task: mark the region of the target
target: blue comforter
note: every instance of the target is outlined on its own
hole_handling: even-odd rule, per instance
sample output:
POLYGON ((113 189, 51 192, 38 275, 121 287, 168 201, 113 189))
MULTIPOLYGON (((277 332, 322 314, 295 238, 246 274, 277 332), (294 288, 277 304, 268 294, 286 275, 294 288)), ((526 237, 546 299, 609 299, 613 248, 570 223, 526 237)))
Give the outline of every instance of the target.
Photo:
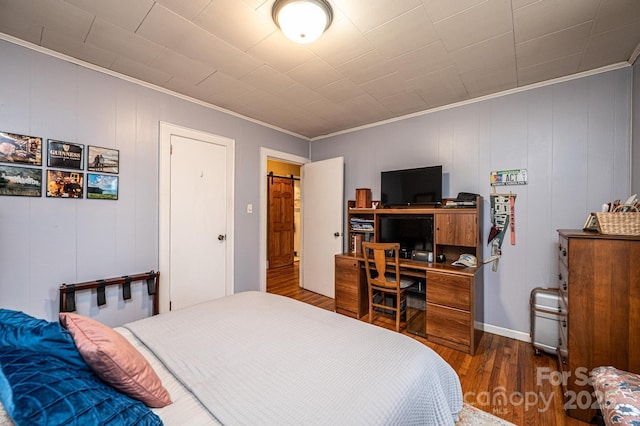
POLYGON ((71 334, 58 323, 34 318, 22 312, 0 309, 0 400, 16 425, 162 425, 161 420, 141 402, 124 395, 102 382, 87 365, 76 348, 71 334))

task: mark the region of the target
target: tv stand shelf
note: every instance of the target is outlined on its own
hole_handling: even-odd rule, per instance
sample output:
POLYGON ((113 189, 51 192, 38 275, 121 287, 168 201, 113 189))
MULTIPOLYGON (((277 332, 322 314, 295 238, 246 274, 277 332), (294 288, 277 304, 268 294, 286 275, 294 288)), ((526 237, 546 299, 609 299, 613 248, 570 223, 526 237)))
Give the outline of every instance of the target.
MULTIPOLYGON (((347 252, 357 254, 361 252, 361 241, 379 241, 378 229, 381 217, 408 215, 433 215, 434 221, 434 236, 433 247, 434 257, 440 254, 444 254, 449 262, 455 260, 464 252, 480 258, 481 250, 480 222, 481 218, 482 198, 478 195, 475 207, 454 208, 436 207, 417 207, 387 208, 381 207, 376 209, 366 208, 355 208, 355 200, 348 201, 347 218, 347 252), (361 220, 370 220, 373 226, 371 230, 352 229, 351 223, 352 219, 361 220), (358 234, 365 234, 366 238, 353 238, 358 234)), ((447 200, 442 200, 444 205, 447 200)))
POLYGON ((429 340, 473 355, 482 333, 475 325, 484 323, 482 263, 476 268, 451 265, 463 253, 472 254, 478 258, 482 256, 481 230, 482 210, 482 199, 478 195, 475 207, 455 208, 433 207, 416 207, 365 209, 355 207, 355 201, 348 201, 347 218, 347 252, 335 256, 335 292, 336 312, 357 318, 368 315, 367 286, 361 245, 363 241, 379 242, 380 236, 380 219, 387 217, 403 218, 418 215, 433 217, 433 245, 434 261, 438 255, 445 255, 446 260, 442 263, 413 261, 409 258, 400 259, 401 274, 412 277, 427 288, 425 292, 413 293, 413 314, 407 316, 407 331, 425 337, 429 340), (352 219, 370 224, 371 230, 352 229, 352 219))

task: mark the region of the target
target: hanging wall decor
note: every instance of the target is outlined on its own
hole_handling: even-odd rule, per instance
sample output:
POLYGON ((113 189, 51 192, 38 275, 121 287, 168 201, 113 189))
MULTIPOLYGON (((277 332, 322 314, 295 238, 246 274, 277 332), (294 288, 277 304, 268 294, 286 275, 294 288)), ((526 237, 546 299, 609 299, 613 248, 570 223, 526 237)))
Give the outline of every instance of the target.
POLYGON ((491 216, 492 227, 489 234, 488 242, 491 246, 491 257, 494 257, 492 271, 497 271, 499 259, 501 255, 501 248, 505 233, 509 226, 510 216, 510 203, 508 195, 496 194, 491 194, 490 198, 491 216))
POLYGON ((74 172, 59 170, 47 170, 47 197, 62 198, 83 198, 83 194, 84 174, 79 172, 74 172))
POLYGON ((14 163, 18 163, 36 166, 42 166, 42 138, 22 135, 4 132, 0 132, 0 162, 14 163))
POLYGON ((47 167, 56 167, 70 169, 81 170, 83 169, 84 149, 84 145, 80 144, 48 139, 47 154, 47 167))
POLYGON ((5 165, 0 165, 0 195, 13 196, 17 196, 40 197, 42 192, 42 169, 38 168, 21 167, 5 165))
POLYGON ((118 182, 119 178, 118 176, 87 173, 87 199, 95 199, 118 200, 118 182))
POLYGON ((490 180, 491 186, 518 185, 526 185, 528 177, 527 174, 527 169, 512 169, 514 170, 492 171, 490 173, 490 180))
POLYGON ((528 180, 527 169, 511 169, 513 170, 493 171, 490 172, 490 183, 493 192, 490 197, 492 227, 489 233, 488 244, 491 244, 491 257, 486 261, 493 261, 492 271, 496 271, 498 267, 498 262, 501 255, 502 243, 507 230, 510 229, 510 239, 511 245, 516 245, 515 220, 515 206, 516 194, 511 193, 507 194, 496 194, 496 186, 519 185, 526 185, 528 180))
POLYGON ((89 145, 87 155, 87 170, 95 172, 118 174, 119 172, 119 150, 93 146, 89 145))

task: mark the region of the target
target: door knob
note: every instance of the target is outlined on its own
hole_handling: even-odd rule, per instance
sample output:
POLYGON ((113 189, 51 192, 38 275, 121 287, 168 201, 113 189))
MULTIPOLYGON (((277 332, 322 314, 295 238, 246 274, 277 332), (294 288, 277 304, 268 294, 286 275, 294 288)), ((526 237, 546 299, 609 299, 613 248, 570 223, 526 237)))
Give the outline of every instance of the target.
POLYGON ((217 235, 219 236, 217 237, 219 241, 224 241, 226 239, 226 235, 220 234, 221 235, 217 235))
POLYGON ((339 237, 340 236, 340 232, 335 232, 334 235, 334 237, 339 237))

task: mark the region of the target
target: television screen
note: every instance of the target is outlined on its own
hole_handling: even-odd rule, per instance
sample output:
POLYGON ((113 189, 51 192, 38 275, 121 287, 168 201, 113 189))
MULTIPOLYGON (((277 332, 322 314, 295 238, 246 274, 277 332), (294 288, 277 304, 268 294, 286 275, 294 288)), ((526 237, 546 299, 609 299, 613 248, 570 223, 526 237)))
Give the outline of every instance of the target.
POLYGON ((381 215, 379 225, 379 242, 400 243, 401 251, 409 256, 415 250, 422 250, 433 251, 433 215, 397 215, 381 215))
POLYGON ((442 166, 436 166, 399 170, 381 172, 381 202, 383 206, 436 205, 442 203, 442 166))

